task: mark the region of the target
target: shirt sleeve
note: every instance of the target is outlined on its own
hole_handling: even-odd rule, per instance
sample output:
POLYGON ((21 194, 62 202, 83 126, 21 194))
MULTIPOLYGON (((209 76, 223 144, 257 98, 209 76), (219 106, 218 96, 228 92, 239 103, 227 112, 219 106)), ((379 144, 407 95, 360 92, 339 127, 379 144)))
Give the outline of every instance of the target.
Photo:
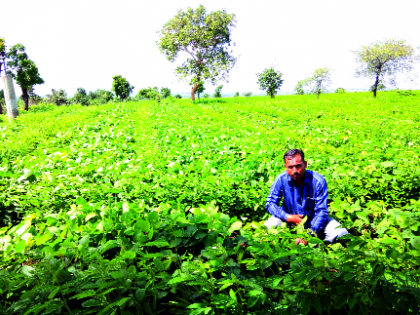
POLYGON ((318 234, 325 226, 326 221, 328 217, 328 193, 326 181, 322 177, 322 180, 317 182, 315 189, 316 189, 314 198, 315 200, 314 217, 311 223, 311 229, 318 234))
POLYGON ((289 214, 285 212, 282 208, 278 206, 278 201, 283 197, 282 190, 282 185, 280 177, 277 177, 272 186, 269 193, 268 198, 267 196, 266 208, 269 213, 275 217, 280 219, 286 223, 286 219, 289 214))

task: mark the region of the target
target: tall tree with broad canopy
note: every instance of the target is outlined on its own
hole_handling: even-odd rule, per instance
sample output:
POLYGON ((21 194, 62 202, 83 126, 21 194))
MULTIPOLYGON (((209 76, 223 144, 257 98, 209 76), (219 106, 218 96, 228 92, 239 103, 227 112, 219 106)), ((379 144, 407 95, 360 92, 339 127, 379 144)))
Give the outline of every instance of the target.
POLYGON ((22 98, 24 102, 25 106, 25 110, 28 111, 29 107, 29 90, 33 91, 33 86, 44 83, 44 80, 40 76, 38 69, 36 65, 33 61, 29 59, 25 51, 25 47, 21 44, 13 45, 7 54, 8 59, 10 59, 8 62, 8 73, 15 79, 17 84, 21 87, 22 93, 22 98))
POLYGON ((412 70, 414 63, 419 60, 419 56, 415 55, 415 51, 413 47, 407 44, 405 40, 389 39, 383 41, 378 41, 368 46, 363 46, 359 51, 353 51, 360 66, 356 70, 356 77, 362 77, 374 79, 374 83, 371 88, 374 97, 376 97, 380 86, 386 81, 395 86, 396 76, 397 72, 406 73, 412 70))
POLYGON ((120 75, 113 76, 112 91, 114 91, 116 96, 120 98, 121 101, 127 99, 132 92, 135 86, 131 86, 129 82, 124 78, 120 75))
POLYGON ((175 61, 180 53, 185 53, 187 57, 183 64, 176 68, 176 72, 180 78, 188 81, 189 76, 195 78, 195 84, 191 90, 191 100, 195 101, 196 90, 200 87, 200 82, 209 81, 213 84, 218 80, 226 81, 230 70, 234 66, 236 59, 228 48, 232 43, 231 33, 236 24, 235 14, 229 14, 224 10, 217 11, 206 14, 206 10, 202 5, 196 9, 188 8, 186 12, 179 10, 175 17, 166 23, 160 32, 160 38, 157 43, 161 52, 165 54, 168 60, 175 61))
POLYGON ((260 85, 260 89, 265 91, 272 97, 270 98, 274 98, 277 90, 279 90, 284 80, 282 80, 282 73, 279 71, 274 70, 274 68, 267 68, 261 73, 257 73, 258 81, 256 82, 260 85))

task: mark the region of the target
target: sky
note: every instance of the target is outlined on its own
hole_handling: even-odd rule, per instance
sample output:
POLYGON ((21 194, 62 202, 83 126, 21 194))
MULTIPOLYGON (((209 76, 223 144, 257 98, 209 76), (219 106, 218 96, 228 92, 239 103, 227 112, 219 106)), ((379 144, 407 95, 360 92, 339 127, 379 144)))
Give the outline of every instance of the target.
MULTIPOLYGON (((385 0, 352 1, 332 0, 267 0, 255 1, 233 0, 204 0, 200 2, 187 0, 156 0, 152 1, 136 0, 59 0, 0 0, 0 36, 4 37, 9 47, 17 43, 23 43, 29 56, 37 65, 45 84, 36 87, 37 94, 46 95, 53 89, 64 89, 69 96, 74 94, 79 86, 89 91, 99 89, 111 90, 113 76, 122 75, 135 87, 134 94, 141 88, 152 87, 169 87, 173 93, 188 93, 190 89, 188 82, 182 81, 175 75, 174 69, 183 62, 182 58, 171 63, 160 53, 156 43, 159 38, 158 32, 180 9, 195 8, 201 3, 209 12, 223 9, 236 15, 237 24, 231 35, 235 43, 234 52, 239 61, 230 72, 228 82, 217 82, 223 85, 222 94, 251 92, 255 95, 264 93, 258 87, 256 73, 272 66, 283 73, 284 82, 280 92, 291 93, 299 80, 309 77, 315 69, 325 67, 333 68, 331 91, 340 86, 346 89, 366 90, 374 83, 366 79, 355 78, 356 60, 353 51, 378 40, 389 38, 405 39, 420 52, 420 20, 418 16, 420 2, 416 0, 389 1, 385 0)), ((420 89, 420 77, 413 81, 398 77, 397 87, 403 89, 420 89)), ((207 83, 205 92, 212 94, 215 87, 207 83)), ((20 89, 14 85, 18 95, 20 89)), ((415 72, 420 72, 418 65, 415 72)))

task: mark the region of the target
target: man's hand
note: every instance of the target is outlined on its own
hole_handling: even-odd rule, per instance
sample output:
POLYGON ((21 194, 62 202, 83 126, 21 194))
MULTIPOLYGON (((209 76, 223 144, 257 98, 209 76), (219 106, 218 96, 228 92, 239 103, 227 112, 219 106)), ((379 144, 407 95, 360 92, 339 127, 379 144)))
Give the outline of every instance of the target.
POLYGON ((305 240, 301 238, 297 238, 295 241, 295 243, 296 245, 301 244, 305 245, 306 246, 308 242, 305 240))
POLYGON ((286 221, 293 224, 293 225, 297 225, 298 224, 302 221, 303 215, 289 215, 286 219, 286 221))

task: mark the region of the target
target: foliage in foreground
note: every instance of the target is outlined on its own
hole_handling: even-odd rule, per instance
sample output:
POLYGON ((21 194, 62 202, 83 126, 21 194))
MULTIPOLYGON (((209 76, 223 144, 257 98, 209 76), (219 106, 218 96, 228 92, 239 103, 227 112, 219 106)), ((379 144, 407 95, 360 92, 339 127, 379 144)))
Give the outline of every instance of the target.
MULTIPOLYGON (((300 225, 293 234, 286 228, 268 231, 255 222, 242 227, 242 222, 218 212, 211 207, 192 209, 186 217, 184 211, 164 205, 152 210, 146 210, 143 203, 137 204, 119 203, 109 208, 102 203, 92 204, 79 197, 69 211, 45 215, 37 210, 8 232, 2 230, 2 264, 0 288, 3 297, 0 308, 4 313, 33 314, 41 313, 62 314, 156 314, 163 311, 179 314, 261 314, 268 311, 273 314, 341 313, 360 314, 383 314, 389 311, 418 314, 420 298, 418 269, 420 248, 420 236, 405 244, 383 234, 376 240, 352 237, 344 247, 339 243, 328 246, 318 239, 307 235, 300 225), (298 236, 308 239, 309 246, 296 245, 293 240, 298 236)), ((386 230, 390 227, 385 224, 381 229, 386 230)))

